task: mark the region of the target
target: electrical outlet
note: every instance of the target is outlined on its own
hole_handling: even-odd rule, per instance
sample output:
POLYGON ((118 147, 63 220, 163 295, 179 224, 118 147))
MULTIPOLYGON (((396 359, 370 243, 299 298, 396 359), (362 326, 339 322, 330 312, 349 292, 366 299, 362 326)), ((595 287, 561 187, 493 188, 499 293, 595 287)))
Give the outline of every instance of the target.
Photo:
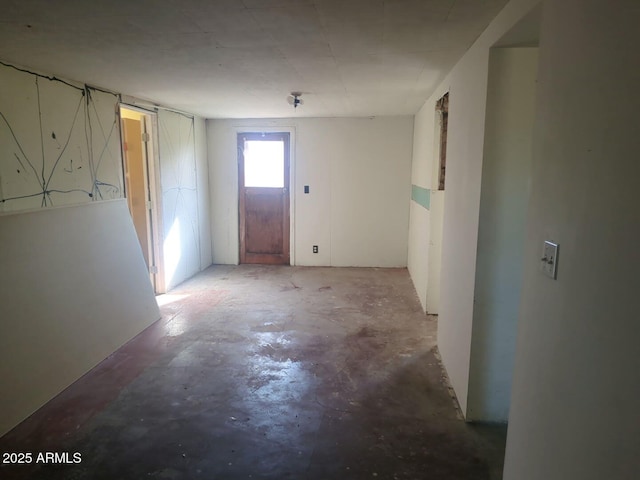
POLYGON ((313 253, 316 254, 318 253, 318 247, 319 246, 315 245, 313 247, 313 253))

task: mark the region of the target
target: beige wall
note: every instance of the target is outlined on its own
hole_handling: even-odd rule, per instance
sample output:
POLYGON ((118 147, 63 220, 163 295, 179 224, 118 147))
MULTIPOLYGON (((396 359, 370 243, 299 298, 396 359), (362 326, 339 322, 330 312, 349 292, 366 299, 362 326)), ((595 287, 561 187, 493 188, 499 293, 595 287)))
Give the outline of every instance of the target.
POLYGON ((574 0, 549 0, 544 3, 541 32, 538 99, 533 142, 533 166, 516 359, 504 480, 600 480, 626 480, 640 477, 640 415, 637 404, 640 397, 640 348, 638 273, 640 269, 640 191, 638 187, 640 139, 638 126, 640 71, 638 48, 640 44, 640 6, 636 0, 609 2, 574 0), (560 243, 557 280, 552 280, 539 272, 542 243, 548 239, 560 243))
POLYGON ((213 250, 214 263, 238 263, 238 222, 236 133, 240 131, 289 131, 292 135, 292 264, 304 265, 403 267, 407 264, 408 207, 413 119, 409 117, 378 117, 374 118, 289 119, 275 120, 208 120, 213 250), (303 194, 303 185, 310 185, 310 194, 303 194), (319 254, 312 254, 312 245, 319 245, 319 254))

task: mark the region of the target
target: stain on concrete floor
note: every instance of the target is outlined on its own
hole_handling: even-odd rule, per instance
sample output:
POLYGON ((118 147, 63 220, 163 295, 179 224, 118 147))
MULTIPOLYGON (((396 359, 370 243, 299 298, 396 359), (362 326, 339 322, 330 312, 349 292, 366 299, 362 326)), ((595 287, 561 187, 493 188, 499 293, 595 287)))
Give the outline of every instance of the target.
POLYGON ((317 268, 250 266, 214 266, 172 291, 162 309, 162 319, 142 333, 0 440, 0 451, 32 451, 81 452, 81 464, 0 466, 0 477, 40 479, 182 479, 186 478, 229 479, 375 479, 492 480, 500 478, 505 434, 505 427, 471 426, 461 420, 449 391, 436 351, 436 318, 423 315, 406 269, 317 268))

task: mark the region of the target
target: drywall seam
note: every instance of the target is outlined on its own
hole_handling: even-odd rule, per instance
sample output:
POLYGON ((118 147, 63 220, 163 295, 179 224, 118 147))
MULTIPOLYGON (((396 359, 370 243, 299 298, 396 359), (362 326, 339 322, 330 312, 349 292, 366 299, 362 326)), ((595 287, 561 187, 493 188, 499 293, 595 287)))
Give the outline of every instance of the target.
POLYGON ((69 205, 123 197, 123 183, 117 106, 120 99, 119 95, 86 85, 78 86, 57 78, 46 76, 1 62, 0 75, 5 91, 11 91, 12 95, 0 96, 0 151, 3 161, 0 165, 0 179, 1 185, 0 211, 16 211, 60 205, 69 205))

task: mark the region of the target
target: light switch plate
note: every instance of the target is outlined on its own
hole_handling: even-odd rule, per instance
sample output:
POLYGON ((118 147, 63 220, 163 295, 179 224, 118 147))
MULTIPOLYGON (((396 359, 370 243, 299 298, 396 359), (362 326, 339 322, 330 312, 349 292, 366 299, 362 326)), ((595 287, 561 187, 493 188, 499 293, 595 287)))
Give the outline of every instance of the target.
POLYGON ((544 274, 553 279, 557 279, 557 273, 558 255, 559 245, 553 242, 549 241, 545 241, 544 244, 542 257, 540 261, 541 263, 541 269, 544 274))

